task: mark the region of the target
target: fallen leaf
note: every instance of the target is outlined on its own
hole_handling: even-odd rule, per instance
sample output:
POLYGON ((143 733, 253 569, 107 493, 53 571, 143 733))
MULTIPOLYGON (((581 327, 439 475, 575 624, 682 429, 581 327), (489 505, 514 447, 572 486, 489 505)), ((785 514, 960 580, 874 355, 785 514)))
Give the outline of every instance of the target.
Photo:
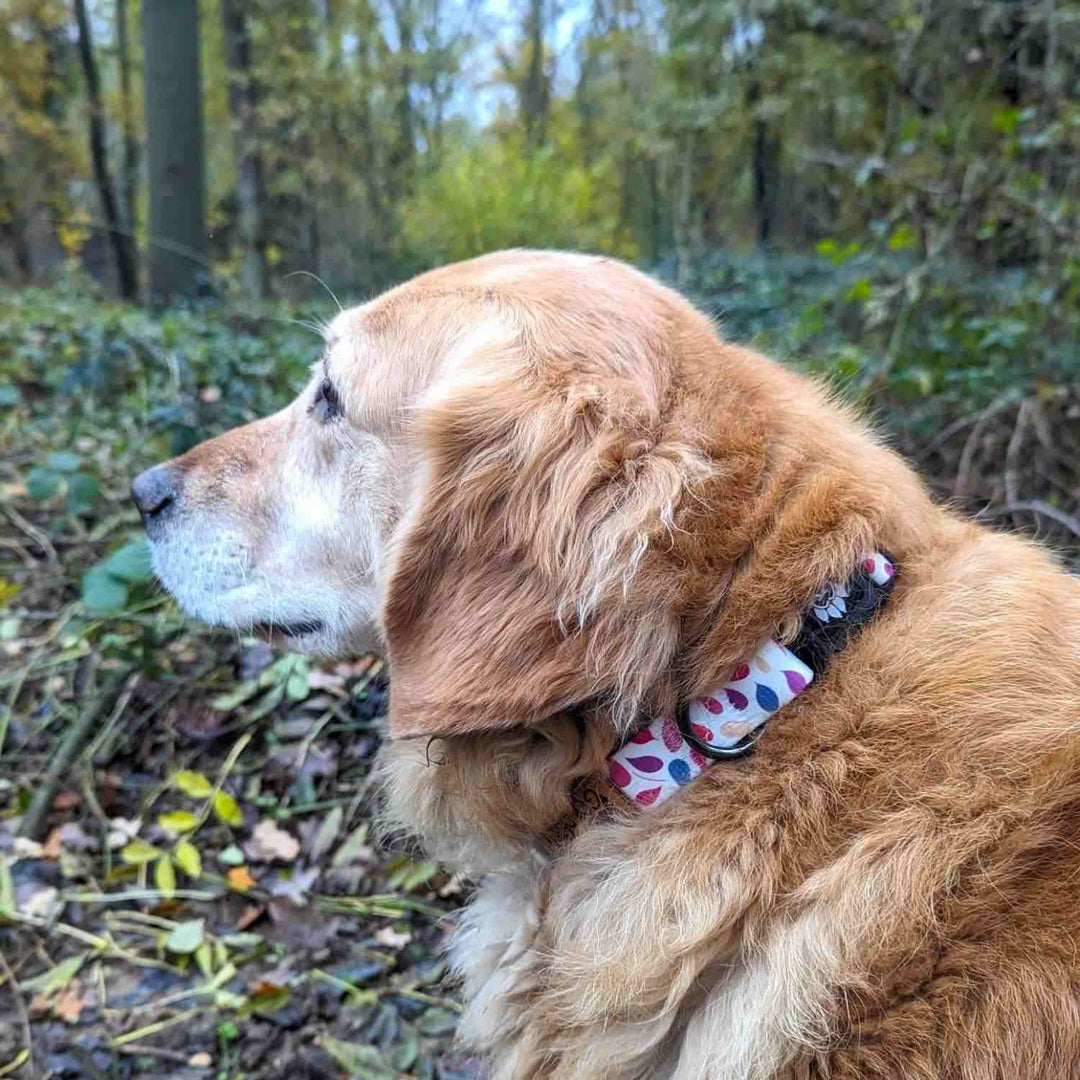
POLYGON ((390 1066, 381 1051, 372 1046, 344 1042, 327 1035, 316 1037, 315 1043, 320 1046, 351 1076, 364 1077, 368 1080, 394 1080, 397 1074, 390 1066))
POLYGON ((264 914, 266 910, 265 906, 250 906, 245 908, 236 922, 236 930, 241 933, 245 931, 259 919, 264 914))
POLYGON ((242 825, 242 813, 235 799, 225 791, 219 791, 214 795, 213 806, 216 815, 225 825, 236 826, 242 825))
POLYGON ((402 948, 413 940, 413 935, 408 931, 397 931, 391 926, 384 926, 375 932, 374 938, 377 943, 393 949, 402 948))
POLYGON ((42 856, 47 859, 55 860, 59 857, 61 845, 60 832, 60 828, 54 828, 50 833, 42 848, 42 856))
POLYGON ((333 674, 320 669, 316 669, 309 673, 309 685, 312 689, 328 691, 338 696, 345 696, 345 676, 338 674, 333 674))
POLYGON ((198 816, 188 811, 179 810, 162 814, 157 817, 157 824, 169 833, 176 834, 187 832, 195 828, 199 823, 198 816))
POLYGON ((70 1024, 76 1023, 79 1019, 84 1006, 84 1002, 77 981, 73 981, 70 987, 59 994, 53 1004, 53 1011, 56 1016, 70 1024))
POLYGON ((155 883, 158 889, 167 900, 174 897, 176 889, 176 874, 171 858, 167 855, 163 855, 155 865, 155 883))
POLYGON ((194 953, 202 943, 204 939, 205 920, 200 918, 179 923, 171 932, 165 940, 165 946, 168 951, 180 954, 188 955, 194 953))
POLYGON ((12 852, 16 859, 22 858, 37 859, 42 857, 43 846, 40 842, 34 841, 22 836, 17 836, 13 839, 12 846, 12 852))
POLYGON ((192 1055, 188 1059, 187 1063, 189 1067, 196 1068, 209 1068, 213 1062, 212 1056, 208 1052, 202 1051, 192 1055))
POLYGON ((244 861, 244 856, 239 847, 234 844, 227 847, 217 854, 218 861, 227 866, 240 866, 244 861))
POLYGON ((356 862, 367 863, 372 860, 374 853, 372 848, 366 844, 370 823, 364 822, 353 831, 341 845, 331 860, 331 865, 336 868, 346 866, 356 862))
POLYGON ((303 906, 308 902, 308 895, 319 876, 320 872, 318 868, 311 868, 307 870, 278 875, 276 879, 269 887, 269 891, 272 896, 287 897, 296 905, 303 906))
POLYGON ((23 981, 20 985, 21 990, 28 990, 37 991, 47 998, 58 991, 66 988, 81 968, 85 959, 84 955, 78 955, 69 958, 57 964, 31 979, 23 981))
POLYGON ((61 846, 69 851, 82 852, 97 850, 100 846, 100 841, 96 838, 88 835, 77 822, 69 822, 59 828, 59 838, 61 846))
POLYGON ((152 862, 160 857, 161 852, 152 845, 140 840, 135 840, 125 845, 121 851, 121 858, 125 864, 136 866, 152 862))
POLYGON ((213 792, 213 786, 208 778, 203 774, 189 770, 179 770, 172 778, 172 784, 185 794, 193 798, 206 798, 213 792))
POLYGON ((196 878, 200 877, 202 872, 202 862, 200 854, 196 847, 189 841, 181 838, 174 847, 173 858, 188 877, 196 878))
POLYGON ((63 905, 57 889, 51 886, 47 886, 36 890, 26 901, 20 904, 20 909, 23 914, 33 917, 49 920, 58 914, 63 905))
POLYGON ((121 817, 110 818, 110 828, 107 838, 107 845, 110 849, 121 848, 136 836, 142 827, 142 820, 137 818, 129 820, 121 817))
POLYGON ((276 859, 288 862, 295 860, 299 853, 300 847, 298 840, 280 827, 273 821, 268 818, 262 820, 253 830, 252 839, 244 846, 250 860, 258 862, 269 862, 276 859))
POLYGON ((344 815, 344 809, 340 806, 336 806, 329 811, 312 840, 308 852, 308 858, 313 862, 319 862, 335 841, 340 830, 344 815))
POLYGON ((238 890, 247 890, 255 887, 257 883, 248 870, 246 866, 241 866, 230 868, 227 873, 227 879, 231 888, 238 890))

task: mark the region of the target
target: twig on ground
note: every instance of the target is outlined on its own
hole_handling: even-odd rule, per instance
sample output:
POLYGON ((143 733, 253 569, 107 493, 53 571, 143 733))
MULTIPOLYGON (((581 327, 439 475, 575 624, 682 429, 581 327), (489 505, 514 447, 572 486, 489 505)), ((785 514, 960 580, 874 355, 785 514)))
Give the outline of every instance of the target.
POLYGON ((1067 529, 1076 536, 1080 538, 1080 519, 1040 500, 1027 500, 1007 504, 999 507, 989 507, 980 512, 979 517, 986 516, 995 517, 1024 512, 1039 514, 1053 520, 1067 529))
POLYGON ((0 951, 0 969, 4 974, 14 1000, 16 1009, 23 1032, 30 1078, 36 1077, 37 1072, 33 1058, 33 1051, 31 1031, 28 1013, 13 973, 4 955, 0 951))
MULTIPOLYGON (((1019 501, 1020 457, 1024 444, 1029 418, 1029 402, 1025 399, 1020 405, 1013 431, 1007 446, 1003 479, 1007 504, 1014 504, 1019 501)), ((1022 524, 1014 514, 1013 526, 1019 528, 1022 524)))
POLYGON ((962 497, 970 493, 970 482, 973 463, 979 441, 989 422, 996 414, 1012 402, 1003 395, 980 413, 966 442, 960 457, 954 489, 954 496, 962 497))
POLYGON ((88 738, 101 710, 118 681, 119 676, 114 675, 103 689, 94 696, 65 735, 23 819, 20 829, 20 835, 35 840, 40 839, 44 831, 50 807, 63 778, 72 766, 77 756, 88 738))
POLYGON ((124 1045, 115 1047, 118 1052, 131 1055, 153 1057, 183 1065, 187 1065, 189 1056, 176 1051, 139 1045, 124 1045))
POLYGON ((12 506, 6 506, 5 511, 9 519, 44 551, 50 564, 59 565, 59 559, 56 550, 48 536, 40 529, 24 517, 12 506))

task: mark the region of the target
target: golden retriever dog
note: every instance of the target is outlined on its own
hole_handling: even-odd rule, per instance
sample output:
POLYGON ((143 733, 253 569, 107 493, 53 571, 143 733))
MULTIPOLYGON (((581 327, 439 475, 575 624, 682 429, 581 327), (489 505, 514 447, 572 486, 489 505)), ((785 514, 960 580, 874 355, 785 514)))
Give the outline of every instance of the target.
POLYGON ((672 290, 609 258, 511 251, 435 270, 335 318, 307 389, 283 412, 228 433, 138 477, 133 485, 162 582, 193 615, 320 656, 381 649, 392 667, 389 737, 380 753, 386 820, 477 884, 449 944, 465 1000, 460 1039, 487 1058, 492 1078, 727 1080, 1027 1080, 1080 1077, 1080 586, 1038 545, 987 530, 933 503, 911 469, 815 383, 721 337, 712 323, 672 290), (797 643, 813 617, 847 616, 868 595, 856 625, 801 668, 797 643), (738 685, 775 674, 778 655, 786 682, 754 691, 770 722, 739 718, 756 707, 738 685))

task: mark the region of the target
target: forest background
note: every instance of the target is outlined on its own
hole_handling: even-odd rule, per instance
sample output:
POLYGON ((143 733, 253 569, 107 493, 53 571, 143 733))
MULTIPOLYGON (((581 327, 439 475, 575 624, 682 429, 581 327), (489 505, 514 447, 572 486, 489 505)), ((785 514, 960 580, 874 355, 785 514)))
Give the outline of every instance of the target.
POLYGON ((140 469, 287 402, 320 352, 314 331, 337 310, 429 266, 515 245, 612 253, 678 285, 719 320, 724 332, 828 380, 866 412, 922 471, 935 494, 996 526, 1037 534, 1074 566, 1080 547, 1080 3, 1054 0, 0 0, 0 1077, 475 1076, 448 1048, 457 1010, 437 953, 445 918, 469 888, 412 851, 380 847, 369 834, 371 763, 386 695, 385 674, 371 657, 323 668, 187 622, 154 586, 127 484, 140 469))

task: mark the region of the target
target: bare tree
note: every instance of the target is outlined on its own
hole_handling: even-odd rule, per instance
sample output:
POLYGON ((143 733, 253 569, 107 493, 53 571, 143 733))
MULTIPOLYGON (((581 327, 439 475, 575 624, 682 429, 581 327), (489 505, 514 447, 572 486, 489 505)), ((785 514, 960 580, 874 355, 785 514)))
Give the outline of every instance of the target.
POLYGON ((262 301, 267 293, 267 268, 265 254, 265 211, 266 197, 263 161, 256 133, 257 86, 254 79, 246 0, 220 0, 225 46, 226 65, 229 77, 229 104, 232 121, 241 247, 241 284, 245 297, 251 301, 262 301))
POLYGON ((133 236, 121 230, 115 193, 107 162, 105 140, 105 122, 100 90, 100 83, 87 14, 85 0, 75 0, 75 12, 78 28, 78 41, 80 60, 86 85, 89 111, 89 139, 94 176, 116 261, 121 295, 126 299, 136 299, 138 291, 138 279, 133 236))
POLYGON ((144 83, 150 211, 150 290, 155 302, 195 292, 199 273, 206 264, 204 145, 200 75, 198 8, 197 0, 143 0, 144 83))

